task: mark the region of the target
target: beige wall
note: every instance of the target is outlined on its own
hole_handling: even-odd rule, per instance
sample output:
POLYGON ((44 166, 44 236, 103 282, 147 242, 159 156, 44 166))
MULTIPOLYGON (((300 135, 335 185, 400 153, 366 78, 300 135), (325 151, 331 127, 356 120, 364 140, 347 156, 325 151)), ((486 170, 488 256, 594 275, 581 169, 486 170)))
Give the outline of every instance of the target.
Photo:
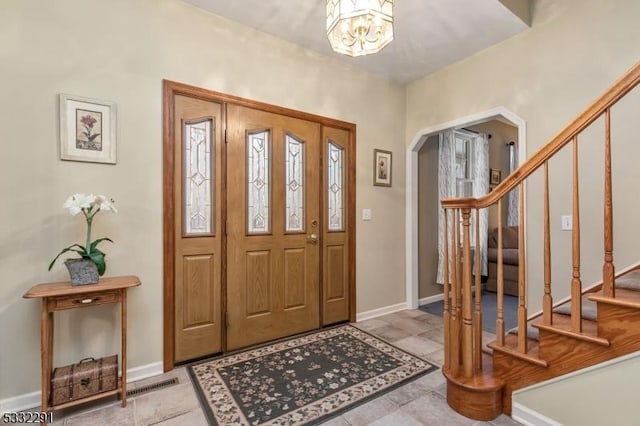
MULTIPOLYGON (((532 28, 484 51, 410 84, 407 88, 407 144, 414 139, 419 130, 501 106, 505 107, 526 120, 528 157, 541 147, 640 58, 640 28, 635 21, 640 12, 640 1, 569 0, 540 0, 533 3, 532 28)), ((633 164, 639 153, 633 110, 637 111, 639 94, 614 107, 614 155, 615 261, 619 269, 636 261, 640 243, 640 232, 630 212, 637 211, 637 203, 632 196, 640 179, 640 172, 633 164)), ((602 122, 581 138, 581 206, 585 213, 582 219, 582 275, 585 285, 597 281, 602 267, 602 122)), ((551 177, 554 181, 551 198, 554 297, 567 296, 571 270, 570 233, 560 231, 560 215, 571 213, 571 173, 570 152, 564 152, 551 162, 551 177)), ((538 172, 528 183, 527 205, 528 301, 530 313, 540 309, 542 289, 542 180, 538 172)))
MULTIPOLYGON (((0 9, 0 79, 2 83, 0 139, 0 192, 5 200, 0 208, 0 399, 38 390, 40 379, 39 302, 20 298, 35 283, 63 280, 68 276, 61 263, 48 273, 47 264, 61 248, 73 242, 81 242, 85 231, 81 218, 69 216, 61 207, 65 197, 74 192, 104 193, 116 199, 119 214, 97 216, 93 235, 112 237, 114 244, 105 244, 109 275, 137 274, 142 279, 142 287, 130 291, 129 320, 129 367, 137 367, 162 360, 162 79, 169 79, 355 123, 357 127, 357 209, 372 208, 374 220, 362 223, 358 212, 357 245, 364 248, 357 253, 357 311, 361 312, 404 301, 404 149, 405 89, 332 59, 215 16, 175 0, 68 0, 52 2, 37 0, 4 0, 0 9), (58 161, 57 94, 64 93, 115 101, 118 109, 118 165, 58 161), (393 188, 372 187, 372 152, 375 147, 394 152, 393 188)), ((119 312, 111 306, 84 312, 67 312, 57 315, 55 365, 63 365, 91 355, 105 355, 118 351, 117 335, 111 331, 119 312)))
MULTIPOLYGON (((501 170, 501 175, 503 180, 509 173, 509 159, 508 150, 506 144, 510 141, 518 142, 518 128, 497 120, 492 120, 476 125, 466 127, 469 129, 492 136, 489 140, 489 167, 492 169, 497 169, 501 170)), ((488 228, 489 232, 498 226, 498 214, 497 205, 489 207, 488 228)), ((508 205, 506 202, 503 207, 503 226, 507 226, 507 219, 508 205)))
POLYGON ((535 385, 527 389, 516 391, 513 395, 513 404, 520 404, 563 425, 598 426, 603 425, 638 425, 637 400, 638 385, 637 380, 640 375, 640 354, 636 352, 619 359, 590 368, 559 378, 535 385))
POLYGON ((418 153, 418 224, 419 242, 418 251, 419 273, 419 299, 442 293, 442 286, 436 283, 438 260, 438 211, 439 207, 438 178, 438 163, 439 141, 438 135, 433 135, 426 140, 418 153))

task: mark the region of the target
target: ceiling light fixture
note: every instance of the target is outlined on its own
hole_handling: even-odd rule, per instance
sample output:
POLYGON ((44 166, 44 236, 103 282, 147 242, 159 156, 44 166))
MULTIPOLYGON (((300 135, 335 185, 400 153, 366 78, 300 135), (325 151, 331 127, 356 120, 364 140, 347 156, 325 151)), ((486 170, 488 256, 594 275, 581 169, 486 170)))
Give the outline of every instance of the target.
POLYGON ((393 0, 326 0, 327 19, 326 23, 327 35, 332 48, 336 52, 355 57, 379 52, 393 40, 393 0))

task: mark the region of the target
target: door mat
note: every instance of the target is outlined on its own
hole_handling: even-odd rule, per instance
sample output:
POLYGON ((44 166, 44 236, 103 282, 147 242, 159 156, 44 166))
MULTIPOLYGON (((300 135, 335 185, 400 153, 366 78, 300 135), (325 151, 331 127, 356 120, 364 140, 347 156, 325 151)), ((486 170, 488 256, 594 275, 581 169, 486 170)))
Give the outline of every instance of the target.
POLYGON ((191 365, 188 369, 210 423, 221 425, 274 425, 315 424, 328 419, 437 368, 425 361, 350 325, 342 325, 215 359, 207 360, 191 365))

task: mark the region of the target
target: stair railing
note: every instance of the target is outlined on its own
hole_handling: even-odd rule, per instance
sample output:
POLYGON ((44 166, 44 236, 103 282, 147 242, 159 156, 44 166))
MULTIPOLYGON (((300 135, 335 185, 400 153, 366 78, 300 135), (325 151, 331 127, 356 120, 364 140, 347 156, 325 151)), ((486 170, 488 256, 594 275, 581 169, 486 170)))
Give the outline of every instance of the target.
MULTIPOLYGON (((604 259, 602 273, 604 297, 615 297, 615 268, 613 260, 613 225, 611 145, 611 107, 640 83, 640 61, 574 120, 504 180, 491 192, 479 198, 442 199, 445 240, 444 255, 444 295, 445 371, 454 376, 471 377, 482 368, 482 318, 480 282, 480 252, 475 250, 475 270, 472 275, 470 235, 470 218, 475 213, 477 219, 480 210, 496 204, 502 213, 502 201, 513 189, 518 188, 518 214, 519 218, 518 239, 518 330, 515 348, 505 348, 504 290, 502 214, 498 214, 496 341, 494 348, 503 348, 517 356, 528 358, 527 313, 526 293, 527 294, 524 227, 525 222, 524 203, 526 179, 538 169, 543 168, 543 234, 544 286, 542 324, 549 326, 553 325, 551 278, 551 241, 549 203, 549 179, 548 160, 567 145, 572 143, 573 183, 572 273, 571 288, 571 333, 582 333, 581 305, 582 287, 580 271, 580 205, 578 177, 578 136, 597 119, 604 116, 605 125, 604 146, 604 259), (474 290, 471 284, 475 284, 475 302, 473 298, 474 290)), ((480 240, 476 226, 476 241, 480 240)), ((535 362, 543 361, 530 359, 535 362)))

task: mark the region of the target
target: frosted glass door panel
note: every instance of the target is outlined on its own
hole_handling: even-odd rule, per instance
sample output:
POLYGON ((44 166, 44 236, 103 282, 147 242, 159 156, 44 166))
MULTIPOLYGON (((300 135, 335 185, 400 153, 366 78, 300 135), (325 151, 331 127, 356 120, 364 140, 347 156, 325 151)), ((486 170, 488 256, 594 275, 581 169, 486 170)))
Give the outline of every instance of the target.
POLYGON ((341 147, 329 141, 328 146, 328 225, 329 231, 342 231, 344 228, 343 206, 344 202, 344 193, 343 189, 344 183, 343 171, 344 153, 341 147))
POLYGON ((213 211, 212 192, 214 172, 212 166, 214 162, 212 150, 213 143, 212 138, 213 124, 211 118, 197 122, 187 122, 184 126, 184 201, 184 235, 191 235, 212 234, 214 227, 213 222, 214 218, 213 211))
POLYGON ((304 172, 305 156, 304 143, 288 133, 285 137, 285 157, 286 172, 285 181, 286 203, 286 232, 304 232, 304 172))
POLYGON ((270 233, 270 221, 271 217, 270 210, 271 192, 270 179, 271 166, 270 147, 270 133, 267 129, 262 131, 248 133, 247 139, 247 229, 249 234, 265 234, 270 233))

